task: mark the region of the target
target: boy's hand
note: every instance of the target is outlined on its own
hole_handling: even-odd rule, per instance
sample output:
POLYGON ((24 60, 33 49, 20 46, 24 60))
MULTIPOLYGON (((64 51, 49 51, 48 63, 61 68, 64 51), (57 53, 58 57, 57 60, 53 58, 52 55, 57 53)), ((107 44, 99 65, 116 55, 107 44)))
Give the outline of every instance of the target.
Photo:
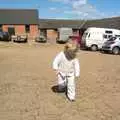
POLYGON ((58 74, 58 70, 54 69, 54 71, 56 74, 57 75, 58 74))
POLYGON ((74 79, 79 80, 79 76, 78 76, 74 79))

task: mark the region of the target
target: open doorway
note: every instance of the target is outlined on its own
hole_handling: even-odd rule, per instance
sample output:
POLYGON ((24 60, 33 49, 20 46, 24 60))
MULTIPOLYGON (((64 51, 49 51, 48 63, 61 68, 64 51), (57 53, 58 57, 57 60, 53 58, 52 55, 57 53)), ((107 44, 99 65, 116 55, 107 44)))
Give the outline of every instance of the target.
POLYGON ((13 27, 8 27, 8 31, 10 35, 15 35, 15 28, 13 27))

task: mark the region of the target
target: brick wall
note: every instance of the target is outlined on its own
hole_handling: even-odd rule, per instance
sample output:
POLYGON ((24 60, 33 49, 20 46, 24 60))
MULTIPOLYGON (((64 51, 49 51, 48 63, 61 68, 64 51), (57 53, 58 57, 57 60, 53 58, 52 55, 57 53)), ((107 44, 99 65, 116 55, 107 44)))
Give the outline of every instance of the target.
POLYGON ((56 43, 56 39, 58 35, 58 32, 55 30, 49 29, 51 30, 47 30, 47 34, 48 42, 56 43))
MULTIPOLYGON (((15 31, 15 34, 25 34, 26 33, 25 29, 25 25, 3 25, 3 31, 9 32, 8 31, 8 27, 14 27, 15 31)), ((28 36, 30 39, 34 39, 35 38, 38 33, 39 35, 38 26, 39 25, 30 25, 30 33, 28 33, 28 36)))
POLYGON ((24 34, 25 32, 25 25, 14 25, 15 30, 15 34, 24 34))
POLYGON ((33 39, 39 34, 38 25, 30 25, 30 31, 29 36, 32 40, 33 39))
POLYGON ((2 29, 4 30, 2 31, 8 32, 8 25, 3 25, 2 29))

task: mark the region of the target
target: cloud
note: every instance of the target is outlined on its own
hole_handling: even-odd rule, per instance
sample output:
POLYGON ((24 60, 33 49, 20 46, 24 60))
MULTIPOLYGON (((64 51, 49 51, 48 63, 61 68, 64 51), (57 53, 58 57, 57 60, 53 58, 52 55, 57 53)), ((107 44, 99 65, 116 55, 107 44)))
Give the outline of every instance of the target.
POLYGON ((72 4, 74 8, 74 6, 79 6, 87 4, 87 0, 73 0, 75 1, 72 0, 72 4))
POLYGON ((69 0, 48 0, 52 2, 57 2, 68 3, 71 1, 69 0))
POLYGON ((58 2, 70 4, 86 4, 87 0, 50 0, 48 1, 54 2, 58 2))
POLYGON ((51 11, 56 11, 58 9, 56 8, 53 7, 49 8, 51 11))
POLYGON ((67 19, 71 19, 73 18, 65 17, 56 17, 53 19, 64 19, 69 20, 67 19))
POLYGON ((80 11, 86 13, 86 12, 89 13, 94 13, 98 11, 95 9, 95 8, 88 4, 83 4, 85 5, 73 5, 73 10, 78 11, 80 11))
POLYGON ((93 18, 97 18, 104 17, 105 16, 105 12, 104 14, 95 8, 95 6, 92 6, 94 5, 88 3, 88 0, 48 0, 54 2, 59 2, 67 4, 70 6, 71 6, 71 10, 68 11, 64 10, 64 14, 70 14, 74 16, 75 17, 87 19, 93 18))
POLYGON ((63 11, 62 10, 54 7, 50 7, 52 8, 49 8, 49 10, 55 13, 59 13, 63 11))
POLYGON ((72 7, 72 11, 74 11, 75 15, 77 15, 79 17, 86 19, 90 19, 95 18, 102 17, 101 11, 100 13, 98 10, 94 7, 96 6, 94 6, 90 4, 89 4, 87 0, 78 0, 74 2, 73 1, 72 7))

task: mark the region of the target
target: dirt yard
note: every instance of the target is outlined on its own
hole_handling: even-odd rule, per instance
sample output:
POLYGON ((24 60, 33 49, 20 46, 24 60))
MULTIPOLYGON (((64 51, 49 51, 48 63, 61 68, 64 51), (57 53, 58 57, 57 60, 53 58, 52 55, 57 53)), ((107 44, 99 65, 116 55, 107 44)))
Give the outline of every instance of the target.
POLYGON ((80 51, 78 55, 80 60, 81 68, 81 74, 80 79, 76 81, 76 102, 69 102, 66 97, 63 93, 56 93, 52 91, 52 87, 57 84, 56 78, 54 73, 51 67, 52 61, 55 56, 63 47, 63 45, 52 45, 47 43, 43 44, 26 44, 4 43, 0 43, 0 120, 120 120, 120 56, 118 56, 107 54, 103 54, 99 52, 80 51))

